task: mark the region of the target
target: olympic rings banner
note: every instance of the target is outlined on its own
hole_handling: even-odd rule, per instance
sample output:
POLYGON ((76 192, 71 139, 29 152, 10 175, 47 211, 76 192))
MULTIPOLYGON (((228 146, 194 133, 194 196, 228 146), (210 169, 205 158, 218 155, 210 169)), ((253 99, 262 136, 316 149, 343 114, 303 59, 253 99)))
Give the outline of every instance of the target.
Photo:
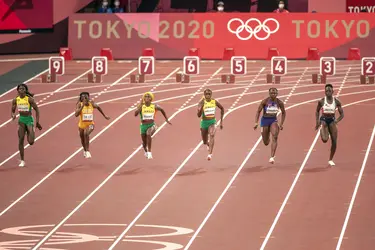
POLYGON ((257 13, 146 13, 127 14, 75 14, 70 17, 69 24, 69 45, 72 49, 74 59, 88 59, 99 54, 102 48, 112 48, 114 59, 136 59, 141 55, 143 48, 154 48, 156 59, 180 59, 187 55, 190 48, 199 48, 203 59, 222 59, 224 48, 233 48, 237 56, 245 56, 249 59, 266 59, 269 48, 278 48, 281 56, 285 56, 291 59, 301 59, 306 58, 309 47, 318 48, 322 56, 333 56, 337 58, 347 58, 349 48, 353 47, 360 48, 362 56, 375 56, 375 16, 367 13, 348 14, 344 13, 337 14, 323 13, 277 14, 269 13, 265 14, 257 13))

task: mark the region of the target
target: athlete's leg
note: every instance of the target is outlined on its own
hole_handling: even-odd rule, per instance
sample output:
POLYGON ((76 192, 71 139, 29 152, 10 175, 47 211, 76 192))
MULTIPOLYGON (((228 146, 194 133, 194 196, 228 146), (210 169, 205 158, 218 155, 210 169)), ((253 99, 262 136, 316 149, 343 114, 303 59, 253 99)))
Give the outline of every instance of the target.
POLYGON ((27 131, 27 140, 30 145, 33 145, 35 141, 35 129, 32 123, 31 125, 27 125, 26 127, 27 131))
POLYGON ((328 126, 326 122, 321 120, 321 126, 320 133, 321 139, 325 144, 328 141, 329 137, 329 133, 328 126))
POLYGON ((94 125, 92 124, 90 125, 84 129, 84 137, 86 149, 87 152, 89 152, 90 136, 90 135, 94 129, 94 125))
POLYGON ((272 135, 271 152, 271 156, 272 158, 276 155, 275 154, 277 147, 278 138, 279 130, 279 126, 277 122, 275 122, 271 124, 270 128, 270 132, 272 135))
POLYGON ((146 154, 148 152, 147 145, 147 134, 141 134, 142 144, 143 148, 146 154))
POLYGON ((211 155, 213 151, 215 141, 216 125, 214 124, 212 125, 210 125, 207 131, 208 132, 209 142, 208 147, 209 145, 209 154, 211 155))
POLYGON ((82 147, 83 147, 85 153, 87 151, 85 141, 84 129, 80 128, 79 129, 79 134, 81 142, 82 147))
POLYGON ((329 132, 331 137, 331 145, 330 156, 329 160, 332 161, 336 151, 337 145, 338 132, 336 124, 333 122, 331 122, 328 127, 329 128, 329 132))
POLYGON ((148 152, 151 152, 152 144, 152 136, 155 132, 156 131, 155 127, 156 128, 154 124, 152 127, 148 128, 146 132, 147 144, 148 152))
POLYGON ((270 127, 268 126, 263 126, 265 127, 261 127, 261 132, 262 138, 264 145, 268 146, 268 145, 270 141, 270 127))
POLYGON ((26 131, 26 125, 23 123, 19 122, 18 131, 18 135, 19 141, 18 145, 21 161, 21 165, 24 160, 24 139, 26 131))

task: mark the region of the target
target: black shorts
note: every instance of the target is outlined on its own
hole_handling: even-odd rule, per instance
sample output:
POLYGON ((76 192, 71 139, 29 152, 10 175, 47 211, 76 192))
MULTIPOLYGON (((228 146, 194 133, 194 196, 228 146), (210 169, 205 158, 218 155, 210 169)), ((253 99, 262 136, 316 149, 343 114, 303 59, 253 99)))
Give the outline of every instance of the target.
POLYGON ((327 117, 321 116, 320 119, 320 121, 324 121, 328 126, 333 122, 335 121, 335 117, 327 117))

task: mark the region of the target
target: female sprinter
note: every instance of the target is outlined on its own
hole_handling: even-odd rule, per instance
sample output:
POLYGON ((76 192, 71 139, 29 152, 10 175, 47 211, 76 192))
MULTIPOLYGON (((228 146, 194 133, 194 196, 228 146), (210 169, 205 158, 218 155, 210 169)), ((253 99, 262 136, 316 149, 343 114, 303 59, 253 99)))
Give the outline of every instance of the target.
POLYGON ((84 158, 91 158, 91 155, 89 151, 90 134, 94 129, 94 114, 93 116, 94 109, 98 109, 98 110, 108 121, 111 117, 106 116, 100 106, 91 100, 88 92, 82 92, 77 103, 75 113, 76 118, 79 116, 79 123, 78 123, 80 139, 84 150, 84 158))
POLYGON ((164 117, 166 122, 171 125, 165 112, 163 108, 156 104, 153 104, 154 96, 151 92, 146 92, 143 96, 142 101, 137 107, 135 111, 135 116, 139 116, 137 115, 140 114, 141 123, 140 127, 140 131, 142 142, 143 148, 145 153, 145 157, 149 159, 153 159, 151 150, 152 142, 152 136, 156 130, 155 120, 156 111, 160 111, 164 117))
POLYGON ((223 125, 224 109, 222 105, 216 100, 212 98, 212 90, 206 89, 204 92, 204 96, 198 105, 198 111, 197 113, 198 117, 201 117, 200 127, 201 131, 201 135, 203 142, 203 144, 208 146, 209 153, 207 159, 207 160, 211 160, 214 146, 214 140, 216 129, 216 121, 215 112, 217 106, 221 110, 220 129, 223 129, 223 125))
POLYGON ((263 142, 267 147, 270 141, 270 133, 272 134, 271 153, 271 157, 268 161, 273 164, 275 160, 275 155, 277 147, 277 143, 279 131, 283 129, 283 124, 286 117, 286 113, 285 109, 284 104, 281 100, 277 98, 278 92, 277 88, 269 88, 269 96, 261 102, 256 113, 254 129, 257 129, 258 125, 259 117, 262 110, 263 110, 263 114, 260 125, 261 127, 261 131, 263 142), (277 116, 280 108, 282 115, 280 124, 278 123, 277 116))
POLYGON ((30 145, 34 144, 35 139, 34 120, 32 114, 32 107, 36 112, 36 126, 39 130, 43 129, 39 123, 39 119, 40 115, 39 109, 33 98, 33 94, 30 93, 26 84, 20 84, 17 86, 18 96, 12 101, 11 116, 13 121, 16 117, 15 113, 17 108, 20 116, 19 118, 18 125, 19 149, 21 161, 19 167, 25 167, 24 154, 24 137, 27 132, 27 140, 30 145))
POLYGON ((316 130, 320 129, 321 140, 325 143, 327 142, 330 135, 331 139, 331 147, 329 160, 328 164, 331 166, 335 166, 335 163, 333 162, 333 158, 336 151, 337 143, 338 130, 336 124, 341 121, 344 117, 344 112, 341 103, 337 98, 333 97, 333 86, 330 84, 326 84, 325 89, 325 97, 320 100, 317 105, 316 112, 316 130), (335 120, 335 115, 336 109, 338 109, 340 116, 335 120), (320 111, 322 111, 322 115, 320 117, 320 111))

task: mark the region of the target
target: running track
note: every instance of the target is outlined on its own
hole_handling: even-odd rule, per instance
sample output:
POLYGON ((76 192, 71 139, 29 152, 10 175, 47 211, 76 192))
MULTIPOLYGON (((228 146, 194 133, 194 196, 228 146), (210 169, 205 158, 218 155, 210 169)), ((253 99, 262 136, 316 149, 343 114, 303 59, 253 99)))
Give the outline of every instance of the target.
POLYGON ((311 83, 311 72, 317 72, 318 62, 290 62, 287 76, 282 78, 282 84, 278 85, 279 97, 286 102, 287 114, 284 130, 280 134, 275 166, 268 164, 270 148, 260 143, 260 132, 252 129, 256 109, 260 101, 268 95, 269 84, 265 84, 265 75, 269 70, 269 62, 248 62, 248 76, 238 78, 235 85, 220 84, 220 74, 229 71, 229 62, 205 62, 201 64, 201 75, 193 77, 193 83, 177 85, 174 81, 175 74, 182 66, 182 62, 157 62, 155 75, 148 78, 146 84, 129 84, 127 76, 136 69, 136 62, 110 62, 108 74, 102 84, 87 84, 84 79, 91 63, 79 62, 67 62, 65 75, 59 78, 59 83, 41 84, 38 76, 28 82, 40 106, 43 131, 37 131, 37 142, 25 150, 27 168, 18 168, 16 123, 8 121, 10 102, 15 93, 11 92, 0 97, 0 108, 3 115, 0 121, 0 133, 2 140, 0 155, 0 226, 0 249, 91 249, 169 249, 216 249, 286 249, 291 250, 314 249, 372 249, 375 230, 375 220, 372 214, 375 158, 373 154, 374 146, 372 142, 375 120, 371 115, 375 102, 375 86, 359 84, 359 62, 339 62, 335 77, 329 79, 344 106, 345 118, 339 126, 339 140, 334 169, 327 166, 330 143, 323 144, 314 132, 316 103, 324 94, 323 85, 311 83), (165 125, 162 118, 158 118, 159 129, 153 141, 153 160, 146 160, 140 148, 139 119, 134 117, 132 109, 143 93, 150 90, 154 91, 156 99, 171 118, 172 125, 165 125), (199 120, 196 116, 196 105, 206 87, 210 87, 227 111, 223 130, 218 129, 212 162, 206 161, 207 149, 200 144, 199 120), (97 113, 96 128, 91 138, 92 159, 83 159, 77 129, 77 119, 72 115, 78 95, 81 90, 88 91, 112 119, 108 122, 97 113))

